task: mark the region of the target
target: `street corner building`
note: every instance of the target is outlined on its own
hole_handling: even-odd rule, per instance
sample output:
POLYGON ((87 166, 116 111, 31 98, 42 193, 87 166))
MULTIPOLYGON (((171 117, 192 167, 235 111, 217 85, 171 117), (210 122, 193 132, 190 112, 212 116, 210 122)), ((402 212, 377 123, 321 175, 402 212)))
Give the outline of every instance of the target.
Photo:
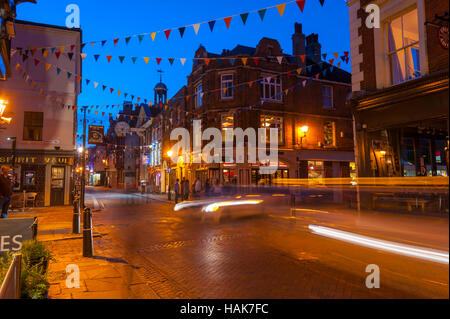
POLYGON ((348 2, 350 21, 352 71, 352 96, 349 101, 355 121, 356 153, 358 174, 363 177, 422 176, 448 176, 449 153, 449 55, 448 18, 449 4, 448 0, 401 0, 379 1, 353 0, 348 2), (368 15, 365 8, 370 4, 377 4, 380 11, 380 28, 369 28, 366 23, 368 15))
POLYGON ((0 81, 0 99, 7 101, 5 114, 12 119, 11 124, 3 124, 0 128, 0 165, 7 165, 13 168, 14 191, 13 204, 19 200, 19 206, 24 193, 32 193, 35 197, 35 204, 41 206, 67 205, 71 202, 76 129, 77 120, 76 115, 77 96, 81 91, 81 69, 80 47, 82 35, 81 30, 30 22, 15 20, 15 35, 11 40, 11 61, 12 75, 5 81, 0 81), (61 45, 72 44, 66 47, 61 45))
MULTIPOLYGON (((351 92, 351 74, 342 69, 322 50, 318 34, 304 35, 302 25, 296 23, 292 37, 292 53, 284 53, 278 40, 263 37, 255 47, 237 45, 233 50, 224 49, 221 54, 211 53, 202 45, 195 53, 193 68, 186 85, 182 88, 162 107, 160 112, 144 125, 145 132, 141 140, 143 163, 141 179, 146 180, 153 190, 167 192, 177 179, 187 178, 191 182, 198 178, 204 186, 207 179, 212 183, 245 185, 270 184, 277 178, 307 178, 350 177, 355 171, 352 115, 346 101, 351 92), (241 128, 266 129, 275 128, 279 130, 278 143, 278 163, 253 163, 232 161, 222 158, 221 163, 173 163, 167 154, 175 142, 170 140, 170 132, 179 126, 189 130, 192 138, 193 120, 201 120, 202 130, 213 127, 222 131, 224 137, 227 130, 241 128), (276 173, 269 175, 260 174, 260 165, 277 165, 276 173)), ((155 87, 157 105, 162 98, 160 94, 168 92, 161 84, 155 87)))

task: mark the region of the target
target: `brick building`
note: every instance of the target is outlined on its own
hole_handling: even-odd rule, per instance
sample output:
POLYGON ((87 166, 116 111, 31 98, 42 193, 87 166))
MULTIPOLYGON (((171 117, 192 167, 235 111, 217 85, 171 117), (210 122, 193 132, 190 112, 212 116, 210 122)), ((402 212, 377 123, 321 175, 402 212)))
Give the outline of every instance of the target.
POLYGON ((355 118, 357 167, 360 176, 448 176, 449 95, 448 74, 448 13, 449 5, 447 0, 397 0, 383 1, 353 0, 348 2, 350 17, 352 72, 352 97, 349 101, 355 118), (369 28, 365 25, 368 14, 365 11, 366 6, 373 3, 379 4, 380 12, 380 28, 369 28))
POLYGON ((284 53, 277 40, 266 38, 261 39, 256 47, 237 46, 232 50, 225 50, 220 54, 209 53, 202 45, 195 53, 193 69, 185 86, 171 99, 158 117, 154 118, 149 130, 156 133, 156 137, 159 142, 160 172, 163 181, 161 188, 163 192, 178 178, 186 177, 191 181, 198 177, 203 183, 208 179, 224 184, 235 183, 245 185, 261 183, 270 184, 273 178, 312 178, 350 176, 354 164, 353 143, 353 129, 350 109, 346 106, 346 100, 351 91, 351 78, 350 74, 322 60, 321 46, 316 33, 306 37, 303 33, 301 24, 296 24, 293 37, 293 53, 288 55, 284 53), (184 127, 190 130, 192 139, 192 123, 194 119, 201 120, 203 129, 214 127, 224 132, 230 128, 279 128, 278 171, 272 175, 259 175, 259 166, 264 163, 232 163, 223 158, 222 163, 210 164, 205 163, 199 164, 172 163, 166 154, 175 142, 170 140, 170 132, 177 127, 184 127), (253 81, 255 85, 242 85, 253 81), (300 74, 296 72, 299 68, 303 69, 300 74))

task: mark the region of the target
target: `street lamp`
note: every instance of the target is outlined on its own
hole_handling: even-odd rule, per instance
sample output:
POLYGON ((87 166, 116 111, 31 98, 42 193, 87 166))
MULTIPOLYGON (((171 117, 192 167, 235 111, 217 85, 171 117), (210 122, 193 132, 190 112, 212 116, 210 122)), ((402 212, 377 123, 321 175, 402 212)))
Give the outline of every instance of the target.
POLYGON ((10 124, 12 120, 12 118, 8 118, 3 116, 5 110, 8 103, 9 102, 1 99, 0 100, 0 123, 5 123, 10 124))
POLYGON ((309 127, 305 125, 306 126, 299 127, 298 130, 299 131, 298 135, 300 139, 300 145, 302 145, 303 140, 306 136, 307 132, 309 131, 309 127))
POLYGON ((170 150, 167 152, 167 156, 171 158, 173 156, 173 152, 174 151, 170 150))

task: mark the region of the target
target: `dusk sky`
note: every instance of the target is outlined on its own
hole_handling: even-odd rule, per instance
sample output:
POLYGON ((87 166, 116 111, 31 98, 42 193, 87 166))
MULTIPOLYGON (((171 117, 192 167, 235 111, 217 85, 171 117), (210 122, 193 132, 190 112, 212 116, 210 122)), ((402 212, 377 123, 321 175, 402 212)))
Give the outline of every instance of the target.
MULTIPOLYGON (((302 14, 295 2, 287 4, 282 18, 276 8, 268 9, 263 22, 255 11, 267 7, 281 4, 288 1, 261 0, 241 1, 237 0, 219 1, 204 0, 190 1, 137 1, 37 0, 38 4, 21 4, 18 8, 18 19, 64 26, 67 17, 66 6, 70 4, 77 4, 80 9, 81 28, 83 32, 83 42, 109 40, 103 47, 99 44, 92 46, 88 45, 83 49, 88 56, 83 63, 83 77, 114 88, 153 101, 153 87, 159 80, 158 68, 164 70, 163 79, 169 89, 169 99, 186 83, 186 76, 192 71, 192 57, 200 45, 205 46, 208 51, 214 53, 221 53, 223 49, 232 49, 237 45, 256 46, 262 37, 274 38, 279 41, 285 54, 292 54, 291 37, 294 31, 294 22, 303 23, 303 32, 307 35, 311 33, 318 33, 323 53, 341 52, 350 50, 348 9, 345 0, 326 0, 322 8, 318 0, 307 0, 302 14), (163 32, 157 34, 154 41, 147 34, 140 45, 137 37, 133 37, 127 46, 123 38, 114 46, 112 39, 180 27, 238 14, 250 12, 246 25, 244 26, 239 16, 233 18, 228 31, 223 20, 217 21, 213 33, 206 24, 202 24, 196 36, 192 27, 187 27, 182 40, 178 31, 173 29, 168 41, 163 32), (142 57, 160 57, 164 59, 158 66, 154 58, 146 65, 142 57), (96 63, 92 56, 96 54, 102 55, 96 63), (188 58, 183 67, 178 58, 188 58), (136 64, 132 63, 130 56, 138 57, 136 64), (172 67, 167 58, 176 58, 172 67), (113 59, 108 63, 105 55, 112 55, 113 59), (118 56, 126 56, 122 65, 119 60, 118 56)), ((103 105, 123 103, 124 98, 114 93, 104 92, 98 87, 83 85, 83 90, 78 100, 78 105, 103 105)), ((101 124, 101 117, 90 117, 92 123, 95 118, 101 124)), ((350 72, 350 64, 344 64, 343 68, 350 72)), ((103 124, 107 124, 107 115, 103 119, 103 124)))

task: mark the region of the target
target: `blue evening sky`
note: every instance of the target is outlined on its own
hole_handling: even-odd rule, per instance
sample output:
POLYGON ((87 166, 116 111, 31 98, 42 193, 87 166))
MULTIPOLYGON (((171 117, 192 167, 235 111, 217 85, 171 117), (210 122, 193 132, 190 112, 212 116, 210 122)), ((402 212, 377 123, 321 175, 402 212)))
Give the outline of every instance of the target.
MULTIPOLYGON (((303 23, 303 32, 307 35, 311 33, 318 33, 323 52, 328 53, 350 51, 348 8, 344 0, 326 0, 322 8, 318 0, 307 0, 303 14, 295 3, 288 3, 282 18, 276 8, 268 9, 263 23, 256 12, 250 13, 246 25, 243 25, 240 17, 233 17, 228 31, 223 20, 217 21, 213 32, 210 32, 208 24, 202 24, 197 36, 192 27, 187 27, 184 36, 181 40, 178 30, 173 30, 168 41, 163 33, 158 33, 154 42, 148 34, 140 44, 135 36, 127 46, 122 38, 114 48, 112 39, 184 26, 251 11, 288 2, 281 0, 229 0, 225 1, 205 0, 188 1, 178 0, 155 1, 151 0, 120 1, 116 0, 37 0, 37 4, 26 3, 19 5, 17 11, 18 19, 64 26, 68 15, 65 11, 67 4, 77 4, 80 9, 80 19, 84 42, 103 40, 110 40, 103 48, 99 43, 93 47, 86 45, 84 51, 88 56, 83 63, 83 78, 92 80, 89 86, 84 85, 77 105, 105 105, 124 103, 123 93, 120 97, 115 93, 119 90, 153 101, 153 87, 159 80, 158 68, 164 70, 163 79, 169 89, 169 99, 186 83, 186 76, 192 71, 192 58, 201 43, 209 52, 221 53, 223 49, 232 49, 237 45, 256 46, 262 37, 278 39, 285 54, 292 54, 291 37, 294 31, 294 22, 303 23), (146 65, 142 57, 165 57, 158 67, 154 58, 146 65), (171 67, 167 59, 171 57, 176 58, 188 58, 184 67, 177 59, 171 67), (101 90, 102 84, 116 89, 113 94, 101 90), (108 64, 105 55, 112 55, 114 59, 108 64), (131 62, 130 56, 139 57, 135 65, 131 62), (96 63, 93 57, 94 53, 102 55, 96 63), (122 65, 117 56, 127 56, 122 65), (92 84, 93 80, 101 84, 96 90, 92 84)), ((108 124, 108 117, 90 116, 90 123, 94 122, 108 124)), ((344 68, 349 72, 351 66, 343 64, 344 68)), ((117 114, 118 108, 113 109, 117 114)))

